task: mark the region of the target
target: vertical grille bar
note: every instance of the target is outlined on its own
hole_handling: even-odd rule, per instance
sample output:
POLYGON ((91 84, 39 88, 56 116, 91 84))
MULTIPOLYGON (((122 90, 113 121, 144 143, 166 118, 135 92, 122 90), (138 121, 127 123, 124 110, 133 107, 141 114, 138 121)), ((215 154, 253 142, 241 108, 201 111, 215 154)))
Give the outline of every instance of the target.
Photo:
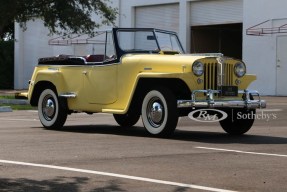
POLYGON ((226 64, 226 78, 225 76, 226 81, 226 85, 230 85, 230 79, 229 76, 230 78, 229 72, 230 74, 230 65, 228 64, 226 64))
POLYGON ((207 83, 208 79, 207 74, 208 64, 204 64, 204 90, 208 89, 207 88, 207 83))
POLYGON ((213 80, 213 88, 211 89, 217 90, 218 83, 217 80, 218 68, 216 63, 214 63, 213 66, 214 72, 214 76, 212 82, 213 80))
POLYGON ((230 83, 228 82, 228 78, 226 78, 228 73, 229 67, 228 69, 228 65, 224 64, 224 81, 223 81, 225 86, 226 84, 230 83))
POLYGON ((233 85, 233 65, 230 65, 230 69, 229 73, 230 79, 230 85, 233 85))
POLYGON ((213 89, 213 84, 214 80, 213 82, 214 78, 213 66, 214 65, 210 64, 210 73, 209 77, 210 77, 209 81, 209 85, 210 89, 213 89))
POLYGON ((228 85, 231 85, 231 81, 230 74, 231 65, 228 64, 228 76, 227 77, 228 81, 228 85))
POLYGON ((231 65, 228 64, 228 69, 227 73, 228 85, 231 85, 232 81, 231 83, 231 77, 230 79, 231 75, 230 77, 231 67, 231 65))

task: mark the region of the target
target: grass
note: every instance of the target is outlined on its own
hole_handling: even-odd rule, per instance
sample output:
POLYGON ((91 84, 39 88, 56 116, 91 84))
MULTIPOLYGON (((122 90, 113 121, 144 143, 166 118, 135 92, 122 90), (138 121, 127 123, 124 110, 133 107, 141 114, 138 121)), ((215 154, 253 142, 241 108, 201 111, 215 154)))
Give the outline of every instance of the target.
POLYGON ((11 110, 37 110, 37 107, 34 107, 30 105, 20 105, 6 104, 0 104, 0 108, 2 106, 9 106, 13 109, 11 110))
POLYGON ((37 107, 34 107, 30 105, 20 105, 6 104, 0 104, 0 108, 2 106, 9 106, 13 109, 11 110, 37 110, 37 107))
MULTIPOLYGON (((32 106, 28 104, 29 105, 25 105, 9 104, 0 104, 0 107, 6 106, 10 106, 12 109, 13 110, 37 110, 37 107, 32 107, 32 106)), ((0 99, 15 99, 15 96, 13 95, 0 95, 0 99)))
POLYGON ((13 95, 0 95, 0 99, 15 99, 15 96, 13 95))

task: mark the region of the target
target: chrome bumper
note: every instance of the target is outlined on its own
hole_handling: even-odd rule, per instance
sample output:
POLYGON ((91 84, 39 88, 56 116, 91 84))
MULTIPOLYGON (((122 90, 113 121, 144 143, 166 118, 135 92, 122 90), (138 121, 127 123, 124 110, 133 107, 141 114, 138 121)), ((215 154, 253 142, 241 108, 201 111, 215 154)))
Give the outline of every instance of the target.
POLYGON ((245 96, 246 97, 242 100, 214 100, 214 94, 219 94, 221 90, 196 90, 192 92, 191 96, 191 100, 178 100, 177 103, 177 107, 180 108, 232 108, 244 108, 251 109, 262 108, 266 108, 266 102, 265 100, 261 100, 260 95, 257 91, 253 90, 239 90, 238 93, 240 94, 244 94, 245 96), (195 96, 199 93, 205 93, 206 95, 206 100, 197 100, 195 96), (250 98, 252 96, 257 96, 259 100, 254 100, 250 98))

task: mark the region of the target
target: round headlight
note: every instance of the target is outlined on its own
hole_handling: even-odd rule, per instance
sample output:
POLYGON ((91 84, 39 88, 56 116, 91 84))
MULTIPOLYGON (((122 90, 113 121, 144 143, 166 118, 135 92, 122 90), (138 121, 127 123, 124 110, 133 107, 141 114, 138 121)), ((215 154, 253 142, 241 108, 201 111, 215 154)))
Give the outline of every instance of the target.
POLYGON ((237 77, 243 77, 245 75, 246 71, 246 67, 244 63, 238 62, 240 63, 236 63, 234 67, 234 72, 237 77))
POLYGON ((192 69, 193 73, 197 76, 199 76, 203 75, 204 71, 204 64, 198 61, 197 61, 193 63, 192 69))

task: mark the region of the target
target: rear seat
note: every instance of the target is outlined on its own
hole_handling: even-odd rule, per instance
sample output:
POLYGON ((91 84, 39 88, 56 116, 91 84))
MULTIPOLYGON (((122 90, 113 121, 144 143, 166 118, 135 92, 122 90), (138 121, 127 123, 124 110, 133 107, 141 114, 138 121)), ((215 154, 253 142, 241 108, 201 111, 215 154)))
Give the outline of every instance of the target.
POLYGON ((86 62, 102 62, 107 58, 109 58, 104 56, 106 55, 102 55, 98 54, 100 55, 88 55, 83 57, 86 59, 86 62))

